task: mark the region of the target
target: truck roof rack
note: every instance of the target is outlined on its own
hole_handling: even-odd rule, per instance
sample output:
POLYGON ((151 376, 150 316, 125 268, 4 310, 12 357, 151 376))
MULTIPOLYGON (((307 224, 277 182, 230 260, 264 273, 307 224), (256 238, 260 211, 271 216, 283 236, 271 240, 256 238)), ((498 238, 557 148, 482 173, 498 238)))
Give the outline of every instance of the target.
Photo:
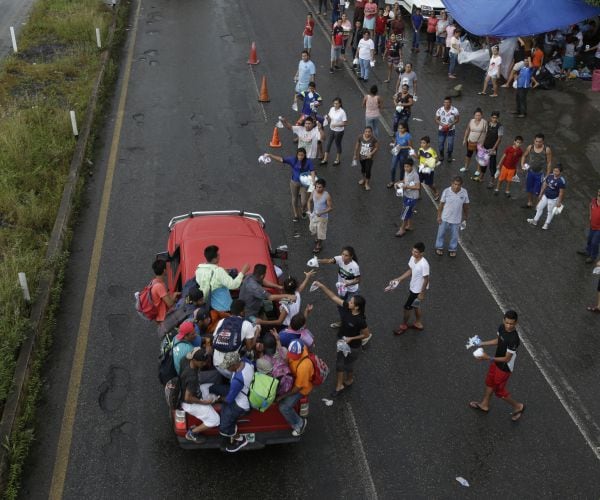
POLYGON ((194 211, 173 217, 168 224, 169 231, 179 222, 191 218, 203 216, 228 215, 237 215, 241 217, 244 217, 258 221, 264 229, 266 223, 265 219, 260 214, 248 212, 241 210, 223 210, 221 211, 194 211))

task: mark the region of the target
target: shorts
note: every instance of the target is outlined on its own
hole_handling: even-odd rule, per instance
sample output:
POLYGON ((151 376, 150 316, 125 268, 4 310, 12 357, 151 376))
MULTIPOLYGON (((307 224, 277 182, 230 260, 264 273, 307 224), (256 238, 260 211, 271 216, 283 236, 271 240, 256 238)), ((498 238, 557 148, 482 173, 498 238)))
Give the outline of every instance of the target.
POLYGON ((516 168, 514 169, 510 169, 504 166, 501 166, 501 169, 498 181, 506 181, 510 183, 515 175, 516 173, 516 168))
POLYGON ((331 53, 330 57, 331 61, 335 61, 335 60, 340 58, 341 56, 341 54, 342 46, 334 46, 332 45, 331 49, 331 53))
POLYGON ((295 89, 296 94, 299 94, 303 92, 308 90, 308 88, 309 82, 302 82, 298 81, 296 84, 295 89))
POLYGON ((403 197, 403 210, 401 216, 401 220, 405 221, 411 219, 415 207, 418 199, 403 197))
POLYGON ((351 348, 351 352, 346 356, 341 352, 338 351, 336 357, 336 372, 352 372, 355 362, 358 357, 360 349, 358 348, 351 348))
POLYGON ((404 309, 408 311, 409 311, 418 307, 417 306, 413 306, 413 304, 418 297, 419 294, 411 291, 409 291, 409 294, 407 299, 404 305, 404 309))
POLYGON ((471 158, 476 151, 477 149, 477 143, 475 142, 468 141, 467 144, 467 149, 466 156, 469 158, 471 158))
POLYGON ((495 394, 499 398, 506 398, 510 396, 510 393, 507 391, 506 386, 510 377, 511 372, 506 372, 497 367, 496 363, 494 362, 490 364, 490 365, 485 381, 485 386, 492 388, 495 394))
POLYGON ((312 36, 304 35, 304 46, 303 44, 304 49, 311 49, 312 47, 312 36))
POLYGON ((544 176, 543 172, 536 173, 530 170, 527 174, 526 181, 526 192, 534 194, 539 195, 543 181, 544 176))
POLYGON ((398 56, 394 57, 390 56, 387 57, 387 62, 390 64, 392 64, 397 67, 400 62, 400 57, 398 56))
POLYGON ((375 16, 371 17, 373 18, 367 19, 366 17, 364 18, 363 27, 364 29, 373 30, 374 30, 375 24, 375 16))
POLYGON ((434 32, 431 33, 427 32, 427 42, 432 43, 434 43, 436 40, 436 33, 434 32))
POLYGON ((425 174, 421 172, 419 174, 419 178, 421 183, 429 186, 433 186, 434 182, 434 172, 432 171, 431 173, 425 174))
POLYGON ((208 427, 218 427, 220 424, 220 419, 219 415, 215 410, 212 405, 196 404, 182 403, 182 409, 187 413, 195 417, 208 427))
POLYGON ((319 217, 315 216, 310 218, 309 228, 311 235, 316 235, 317 239, 321 240, 325 240, 327 232, 328 218, 326 217, 319 217))
POLYGON ((441 45, 445 46, 446 42, 446 37, 436 36, 436 42, 441 45))

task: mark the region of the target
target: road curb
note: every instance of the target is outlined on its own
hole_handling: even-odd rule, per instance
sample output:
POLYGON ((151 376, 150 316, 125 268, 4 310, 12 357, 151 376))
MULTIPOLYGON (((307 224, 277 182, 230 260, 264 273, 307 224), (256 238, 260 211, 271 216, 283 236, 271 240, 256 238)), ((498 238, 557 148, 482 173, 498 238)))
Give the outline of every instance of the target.
POLYGON ((10 391, 5 403, 0 422, 0 491, 5 491, 9 461, 9 447, 10 439, 20 416, 27 392, 27 387, 32 361, 36 352, 37 336, 42 329, 51 300, 51 293, 59 271, 51 266, 60 256, 64 250, 65 240, 72 217, 83 163, 96 113, 99 96, 113 48, 113 43, 118 21, 116 9, 109 30, 106 47, 101 56, 101 66, 91 94, 83 123, 71 161, 59 208, 47 247, 45 259, 51 272, 41 278, 37 292, 36 299, 31 308, 29 333, 20 348, 10 391))

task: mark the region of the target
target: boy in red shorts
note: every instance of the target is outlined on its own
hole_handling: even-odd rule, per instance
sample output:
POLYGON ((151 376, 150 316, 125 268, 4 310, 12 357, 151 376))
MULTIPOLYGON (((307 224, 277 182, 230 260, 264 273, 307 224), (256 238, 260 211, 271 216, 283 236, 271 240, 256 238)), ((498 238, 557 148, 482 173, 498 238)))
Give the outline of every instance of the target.
POLYGON ((490 356, 484 353, 477 359, 490 361, 490 367, 485 382, 485 392, 481 402, 471 401, 468 406, 485 414, 489 411, 491 395, 494 394, 512 406, 514 410, 510 419, 515 422, 519 420, 525 410, 525 404, 518 402, 511 397, 506 387, 510 376, 514 368, 517 348, 519 347, 520 341, 516 327, 519 315, 513 310, 509 310, 504 314, 503 323, 498 328, 496 339, 482 342, 478 346, 497 345, 495 356, 490 356))
POLYGON ((494 191, 494 195, 498 195, 501 184, 504 180, 506 182, 505 191, 505 195, 507 198, 511 198, 510 190, 510 186, 513 178, 516 174, 517 165, 523 154, 521 147, 524 139, 520 136, 516 136, 514 140, 513 145, 506 148, 499 162, 500 167, 500 174, 498 178, 496 189, 494 191))

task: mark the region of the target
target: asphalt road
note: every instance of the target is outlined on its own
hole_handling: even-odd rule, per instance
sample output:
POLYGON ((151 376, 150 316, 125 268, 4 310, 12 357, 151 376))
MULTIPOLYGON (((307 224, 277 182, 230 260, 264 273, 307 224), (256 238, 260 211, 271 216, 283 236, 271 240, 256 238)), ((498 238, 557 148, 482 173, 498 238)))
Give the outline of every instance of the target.
MULTIPOLYGON (((291 256, 286 272, 300 276, 312 247, 305 225, 295 239, 288 198, 288 171, 275 165, 258 166, 256 159, 266 149, 277 114, 292 115, 289 108, 306 7, 301 1, 209 2, 143 0, 101 256, 88 342, 77 399, 65 402, 74 356, 114 125, 120 123, 117 102, 105 134, 106 144, 87 189, 87 205, 76 228, 55 344, 48 363, 46 393, 40 412, 36 444, 26 470, 22 498, 47 498, 52 484, 64 408, 77 405, 63 491, 65 498, 154 498, 325 497, 336 498, 507 497, 599 497, 600 463, 592 448, 600 442, 597 423, 598 318, 586 312, 584 305, 595 297, 591 271, 574 252, 584 241, 586 200, 600 183, 599 167, 592 163, 599 145, 589 131, 599 101, 573 84, 561 91, 535 92, 530 96, 531 115, 521 123, 508 116, 514 95, 508 90, 493 105, 501 110, 508 137, 520 133, 528 138, 541 129, 565 164, 569 187, 565 211, 546 233, 527 226, 522 192, 510 200, 494 198, 484 187, 467 181, 473 213, 462 239, 464 249, 455 260, 430 255, 432 281, 425 305, 425 331, 396 338, 390 334, 400 318, 407 286, 389 295, 381 292, 388 280, 406 268, 412 243, 421 239, 431 250, 436 232, 434 205, 426 198, 420 203, 415 232, 402 239, 394 238, 400 206, 396 196, 386 188, 390 155, 384 147, 375 162, 372 192, 360 191, 349 151, 363 124, 360 88, 347 71, 327 74, 329 46, 320 30, 315 37, 318 88, 327 103, 339 94, 350 119, 341 166, 317 169, 326 180, 335 205, 324 255, 335 255, 342 245, 353 244, 359 254, 369 324, 375 337, 357 365, 356 386, 329 408, 321 402, 333 382, 313 393, 308 431, 300 444, 229 456, 216 452, 183 452, 174 442, 156 372, 157 343, 151 326, 139 321, 133 310, 132 293, 148 280, 153 254, 164 249, 170 217, 193 210, 242 208, 265 215, 273 244, 288 243, 291 256), (517 399, 527 402, 527 411, 518 424, 511 424, 508 407, 496 399, 489 415, 476 414, 466 404, 482 394, 486 365, 475 362, 463 343, 474 333, 491 338, 502 317, 498 303, 518 309, 528 349, 521 348, 510 387, 517 399), (263 107, 257 101, 256 83, 267 74, 271 101, 263 107), (258 42, 260 65, 250 69, 246 62, 251 41, 258 42), (454 477, 464 476, 472 486, 463 489, 454 477)), ((420 54, 416 61, 420 89, 412 135, 435 134, 431 117, 449 87, 443 65, 420 54)), ((303 298, 316 304, 311 324, 321 355, 333 364, 335 342, 329 326, 336 309, 321 296, 307 293, 303 298)), ((455 103, 465 115, 479 105, 491 112, 491 103, 474 95, 481 82, 479 70, 459 68, 466 92, 455 103)), ((441 168, 438 185, 447 185, 459 163, 441 168)), ((284 155, 293 151, 290 132, 283 131, 284 155)), ((322 269, 318 278, 334 284, 334 269, 322 269)))
POLYGON ((14 27, 17 37, 22 25, 26 23, 28 14, 35 0, 0 0, 0 60, 13 51, 10 30, 10 26, 14 27))

